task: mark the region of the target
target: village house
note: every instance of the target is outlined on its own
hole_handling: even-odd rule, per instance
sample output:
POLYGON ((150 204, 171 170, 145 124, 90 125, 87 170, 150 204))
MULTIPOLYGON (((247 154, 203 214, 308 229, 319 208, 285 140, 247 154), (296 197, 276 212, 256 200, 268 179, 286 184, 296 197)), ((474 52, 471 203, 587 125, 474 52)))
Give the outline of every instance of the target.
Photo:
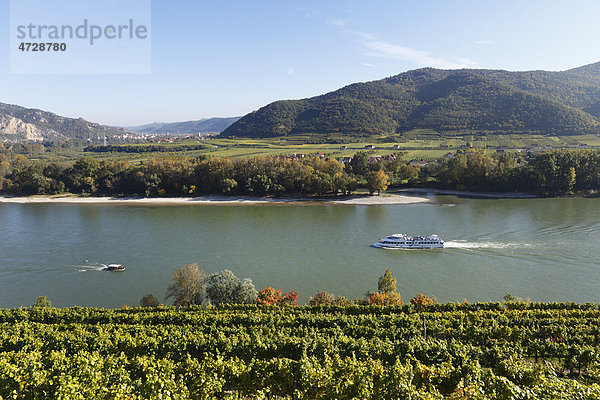
POLYGON ((416 160, 411 160, 409 163, 410 166, 417 166, 422 167, 427 166, 429 162, 424 160, 418 160, 414 159, 416 160))

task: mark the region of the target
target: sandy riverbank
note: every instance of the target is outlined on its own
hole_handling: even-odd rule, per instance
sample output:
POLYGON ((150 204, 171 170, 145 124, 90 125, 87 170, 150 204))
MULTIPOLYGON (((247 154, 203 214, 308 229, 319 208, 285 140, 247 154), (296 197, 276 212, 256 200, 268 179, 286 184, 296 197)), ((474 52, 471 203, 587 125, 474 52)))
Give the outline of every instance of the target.
POLYGON ((0 203, 37 204, 111 204, 134 205, 202 205, 225 204, 236 205, 259 204, 327 203, 345 205, 395 205, 425 203, 430 203, 429 199, 423 197, 396 195, 366 196, 351 196, 336 198, 278 198, 235 196, 210 196, 183 198, 150 198, 128 197, 89 197, 69 195, 58 195, 56 196, 0 196, 0 203))
POLYGON ((533 194, 516 192, 476 192, 453 190, 446 190, 430 188, 408 188, 397 190, 401 193, 417 193, 422 194, 445 195, 452 195, 462 197, 484 198, 513 199, 538 198, 540 197, 533 194))

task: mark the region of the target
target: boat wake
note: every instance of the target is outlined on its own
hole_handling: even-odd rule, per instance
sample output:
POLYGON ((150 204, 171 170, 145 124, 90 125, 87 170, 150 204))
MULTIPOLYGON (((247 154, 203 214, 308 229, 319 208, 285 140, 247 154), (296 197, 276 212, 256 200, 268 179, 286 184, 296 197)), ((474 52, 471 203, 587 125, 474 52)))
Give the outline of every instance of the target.
POLYGON ((101 263, 93 262, 89 263, 88 260, 85 260, 86 264, 80 265, 76 265, 75 264, 74 269, 75 267, 77 272, 87 272, 102 271, 106 270, 107 266, 107 265, 101 263))
POLYGON ((76 265, 78 266, 73 266, 75 267, 77 272, 86 272, 97 271, 101 271, 105 270, 105 267, 103 266, 89 265, 76 265))
POLYGON ((513 243, 491 242, 478 242, 456 241, 446 241, 444 245, 445 248, 471 249, 497 249, 516 248, 531 247, 531 244, 521 243, 513 243))

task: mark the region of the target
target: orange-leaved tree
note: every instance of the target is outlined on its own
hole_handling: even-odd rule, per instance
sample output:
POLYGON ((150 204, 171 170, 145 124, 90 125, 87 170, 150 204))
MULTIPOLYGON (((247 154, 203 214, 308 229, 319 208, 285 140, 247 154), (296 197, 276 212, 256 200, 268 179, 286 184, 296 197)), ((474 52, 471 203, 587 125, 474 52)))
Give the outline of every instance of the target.
POLYGON ((284 293, 279 289, 275 289, 271 287, 266 287, 258 292, 257 301, 258 305, 270 305, 287 306, 285 305, 296 306, 297 304, 298 294, 294 291, 289 291, 284 293))
POLYGON ((429 297, 419 292, 416 296, 410 299, 410 302, 415 308, 417 312, 423 311, 427 306, 438 303, 437 302, 436 298, 429 297))

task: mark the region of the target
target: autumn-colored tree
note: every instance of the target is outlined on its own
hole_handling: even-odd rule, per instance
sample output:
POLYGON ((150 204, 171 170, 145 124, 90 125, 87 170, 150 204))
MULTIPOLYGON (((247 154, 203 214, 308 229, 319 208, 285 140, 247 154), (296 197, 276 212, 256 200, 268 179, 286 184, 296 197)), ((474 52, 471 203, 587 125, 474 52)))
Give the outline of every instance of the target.
POLYGON ((380 169, 381 170, 368 172, 366 176, 368 190, 371 195, 376 191, 379 196, 380 191, 385 191, 389 184, 389 177, 384 171, 380 169))
POLYGON ((376 293, 371 293, 368 302, 369 305, 388 306, 402 305, 403 303, 402 299, 400 294, 396 292, 389 293, 375 292, 376 293))
POLYGON ((277 305, 277 304, 281 298, 281 290, 277 290, 271 287, 266 287, 263 289, 259 290, 257 297, 257 303, 261 305, 277 305))
POLYGON ((258 292, 257 301, 258 304, 261 305, 296 306, 297 304, 298 295, 296 291, 291 291, 284 293, 279 289, 275 289, 271 287, 266 287, 258 292))
POLYGON ((326 291, 318 291, 314 296, 310 298, 309 305, 311 306, 326 305, 330 305, 334 304, 335 300, 335 299, 334 295, 326 291))
POLYGON ((418 312, 423 311, 427 306, 438 303, 437 302, 436 298, 429 297, 423 294, 419 293, 416 296, 410 299, 410 302, 415 308, 418 312))
POLYGON ((202 271, 197 263, 186 264, 181 268, 175 270, 172 276, 172 281, 167 290, 166 299, 170 298, 174 298, 174 305, 179 306, 188 306, 194 304, 198 305, 203 303, 206 296, 206 283, 207 275, 202 271))
POLYGON ((297 306, 298 294, 296 291, 289 291, 283 294, 279 305, 286 306, 297 306))

